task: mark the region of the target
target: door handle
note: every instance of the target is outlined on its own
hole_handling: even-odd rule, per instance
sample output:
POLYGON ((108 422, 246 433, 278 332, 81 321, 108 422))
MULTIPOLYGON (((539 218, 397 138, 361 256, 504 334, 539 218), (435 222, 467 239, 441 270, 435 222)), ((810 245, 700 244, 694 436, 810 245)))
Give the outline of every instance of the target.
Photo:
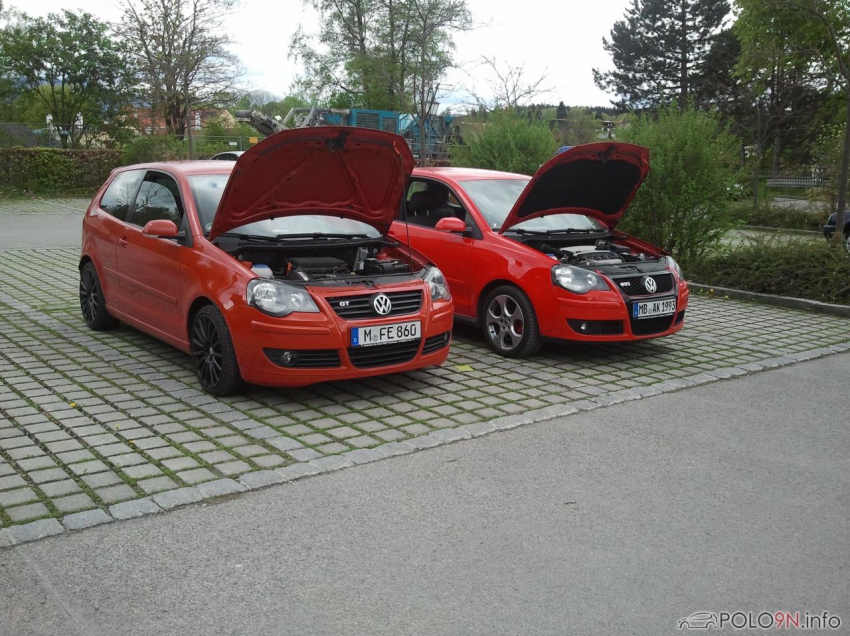
POLYGON ((128 241, 126 237, 123 237, 118 240, 119 247, 126 248, 128 244, 128 241))

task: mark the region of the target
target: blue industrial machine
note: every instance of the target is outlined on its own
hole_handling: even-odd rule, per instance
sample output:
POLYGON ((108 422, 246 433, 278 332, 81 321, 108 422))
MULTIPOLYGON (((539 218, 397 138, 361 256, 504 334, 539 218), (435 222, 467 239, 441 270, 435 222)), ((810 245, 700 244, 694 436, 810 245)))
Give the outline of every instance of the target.
MULTIPOLYGON (((268 117, 259 111, 244 110, 236 111, 236 120, 250 124, 260 132, 267 136, 286 129, 328 125, 360 127, 382 130, 403 135, 410 146, 415 157, 419 160, 421 131, 419 115, 403 114, 391 111, 360 109, 313 108, 292 108, 283 120, 268 117)), ((425 120, 426 160, 444 160, 448 158, 447 145, 461 142, 456 127, 451 125, 455 117, 449 115, 431 115, 425 120)))

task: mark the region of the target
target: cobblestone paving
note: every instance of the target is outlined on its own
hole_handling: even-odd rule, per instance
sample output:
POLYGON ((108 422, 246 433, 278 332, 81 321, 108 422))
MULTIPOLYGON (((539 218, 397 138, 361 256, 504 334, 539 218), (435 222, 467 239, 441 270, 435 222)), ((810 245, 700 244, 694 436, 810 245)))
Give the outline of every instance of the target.
POLYGON ((0 215, 51 214, 59 214, 78 215, 86 211, 89 199, 70 198, 52 199, 28 198, 26 199, 0 199, 0 215))
POLYGON ((721 299, 693 298, 684 330, 671 338, 624 345, 584 346, 547 346, 541 356, 514 362, 489 353, 473 329, 456 330, 449 360, 443 367, 361 381, 321 384, 298 390, 251 389, 242 395, 219 400, 198 390, 189 357, 129 327, 99 334, 86 329, 77 306, 77 250, 8 250, 0 263, 0 529, 0 546, 60 532, 151 513, 207 498, 259 487, 550 418, 742 374, 850 348, 850 320, 721 299))

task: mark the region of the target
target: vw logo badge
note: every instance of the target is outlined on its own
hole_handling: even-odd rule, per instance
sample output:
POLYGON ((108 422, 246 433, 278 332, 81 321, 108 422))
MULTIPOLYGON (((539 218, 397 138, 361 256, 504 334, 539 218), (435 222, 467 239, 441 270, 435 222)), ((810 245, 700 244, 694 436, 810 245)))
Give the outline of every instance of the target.
POLYGON ((657 284, 654 278, 646 276, 643 281, 644 286, 648 293, 653 294, 657 291, 657 284))
POLYGON ((392 306, 390 298, 384 294, 377 294, 373 299, 373 305, 375 312, 379 315, 386 315, 390 313, 392 306))

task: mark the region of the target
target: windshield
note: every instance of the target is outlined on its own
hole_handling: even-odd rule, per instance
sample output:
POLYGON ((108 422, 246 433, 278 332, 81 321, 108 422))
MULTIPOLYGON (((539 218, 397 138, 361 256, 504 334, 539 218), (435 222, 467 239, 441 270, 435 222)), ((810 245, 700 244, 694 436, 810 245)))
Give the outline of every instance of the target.
MULTIPOLYGON (((331 216, 315 215, 299 215, 250 223, 233 229, 229 233, 247 234, 259 236, 276 237, 289 234, 340 234, 365 235, 370 238, 377 238, 381 236, 380 232, 370 225, 354 220, 331 216)), ((216 174, 214 175, 195 175, 188 178, 201 224, 205 234, 209 233, 221 198, 230 175, 226 174, 216 174)))
MULTIPOLYGON (((517 179, 479 180, 463 181, 461 185, 481 212, 493 230, 499 230, 513 207, 530 180, 519 178, 517 179)), ((549 215, 529 220, 512 226, 512 230, 521 229, 532 231, 569 230, 590 231, 603 231, 607 229, 603 224, 585 215, 564 213, 549 215)))

